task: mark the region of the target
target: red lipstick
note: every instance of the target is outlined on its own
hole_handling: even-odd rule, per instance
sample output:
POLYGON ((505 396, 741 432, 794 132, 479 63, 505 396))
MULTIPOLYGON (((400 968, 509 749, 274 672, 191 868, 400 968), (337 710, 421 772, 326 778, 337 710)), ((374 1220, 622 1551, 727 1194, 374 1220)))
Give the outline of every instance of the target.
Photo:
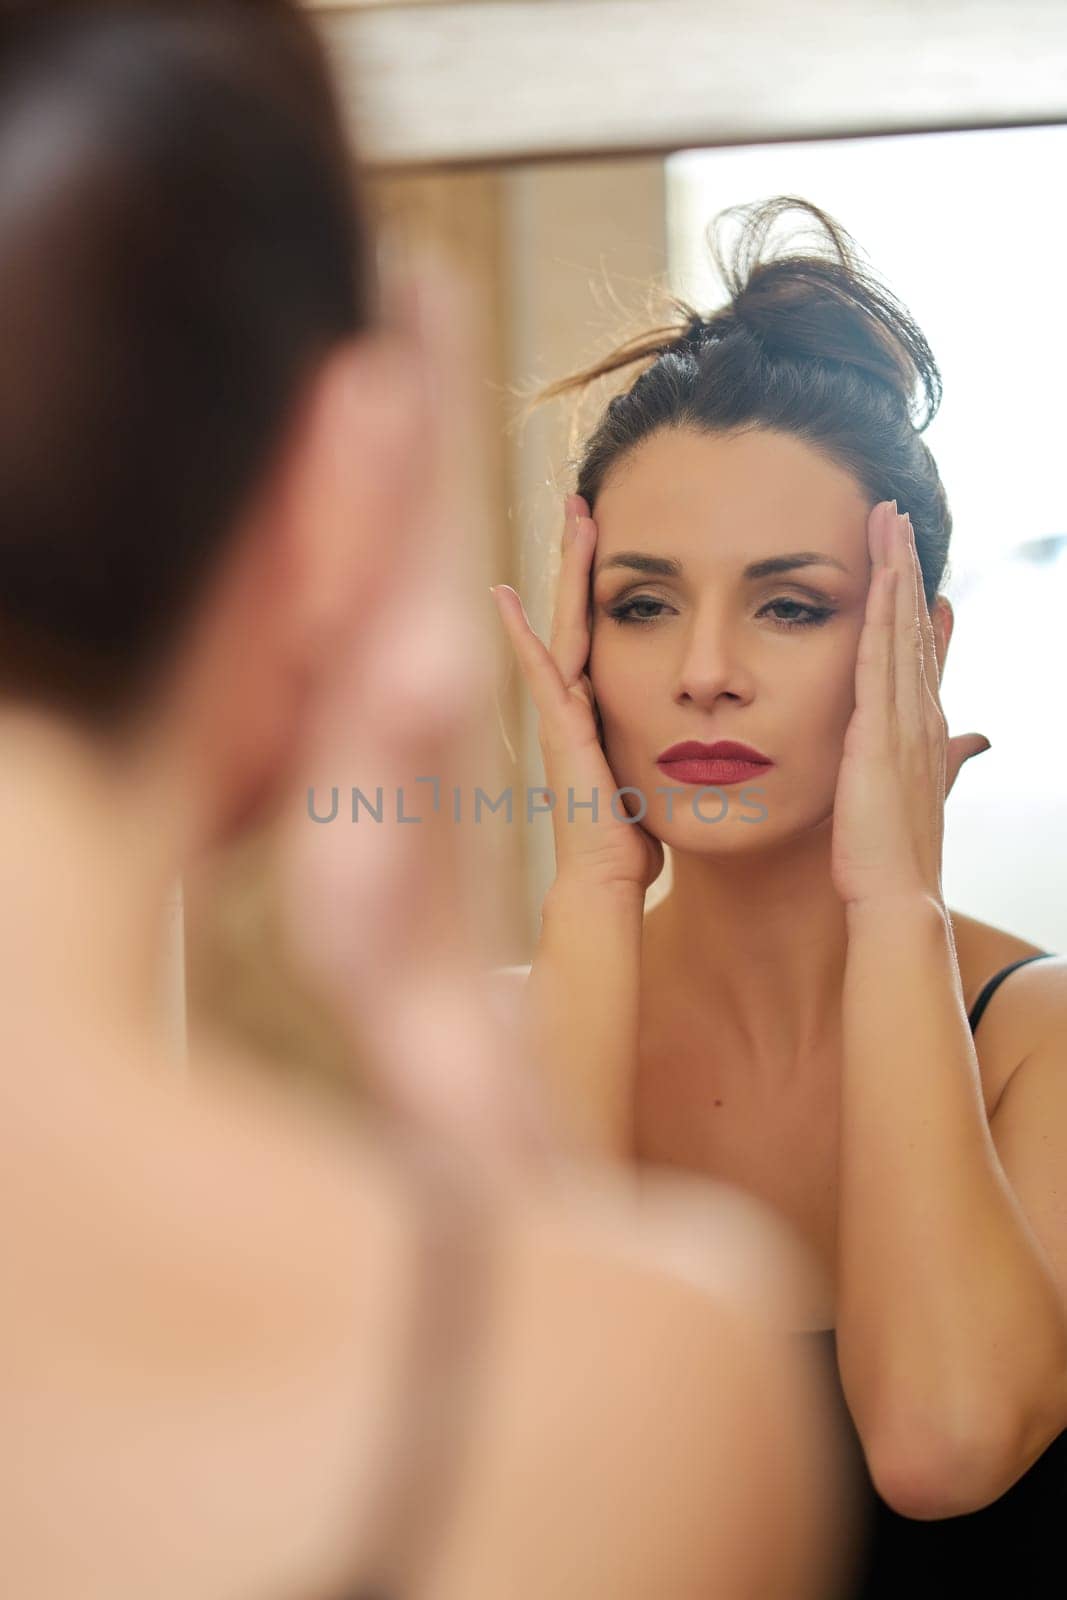
POLYGON ((689 740, 672 746, 657 757, 657 765, 673 782, 719 786, 750 780, 768 771, 774 764, 771 759, 749 745, 730 740, 721 740, 710 744, 689 740))

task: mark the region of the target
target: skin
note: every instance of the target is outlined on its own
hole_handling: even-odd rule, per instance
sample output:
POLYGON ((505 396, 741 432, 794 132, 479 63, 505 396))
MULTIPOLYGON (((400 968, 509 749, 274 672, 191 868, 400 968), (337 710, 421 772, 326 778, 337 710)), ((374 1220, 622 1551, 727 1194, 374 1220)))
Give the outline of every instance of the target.
MULTIPOLYGON (((869 505, 853 478, 792 437, 760 430, 725 439, 678 429, 649 438, 609 476, 596 504, 597 537, 589 675, 602 718, 608 762, 621 783, 638 785, 649 797, 648 828, 676 851, 676 883, 682 897, 694 894, 706 912, 726 869, 744 864, 745 895, 754 925, 763 928, 767 882, 782 873, 781 848, 806 838, 829 825, 844 736, 852 709, 854 667, 871 573, 865 538, 869 505), (758 824, 742 823, 743 807, 735 803, 722 824, 706 825, 693 816, 686 792, 675 796, 674 821, 667 821, 667 797, 653 792, 669 782, 654 764, 659 752, 684 738, 743 740, 773 759, 776 765, 756 782, 769 814, 758 824), (815 551, 843 564, 844 571, 822 564, 752 582, 740 577, 746 563, 786 551, 815 551), (678 578, 648 577, 609 564, 629 550, 673 557, 684 569, 678 578), (834 611, 819 627, 785 626, 782 619, 804 616, 803 606, 834 611), (612 615, 638 595, 660 604, 635 607, 629 622, 612 615)), ((731 904, 731 943, 737 939, 736 914, 745 908, 731 904)), ((943 602, 946 643, 952 616, 943 602)), ((703 808, 713 818, 718 807, 714 799, 703 808)))
MULTIPOLYGON (((873 566, 867 540, 868 502, 852 475, 793 437, 758 429, 729 439, 676 430, 652 436, 610 475, 597 503, 588 673, 603 723, 605 752, 618 784, 638 786, 649 799, 648 831, 673 848, 671 892, 644 919, 646 1049, 643 1053, 641 1148, 649 1156, 744 1177, 747 1148, 793 1112, 798 1094, 824 1109, 840 1076, 840 1005, 847 931, 845 907, 830 870, 835 795, 846 733, 855 706, 855 672, 873 566), (738 738, 771 757, 775 765, 756 782, 768 815, 758 824, 740 822, 745 810, 735 799, 723 823, 708 826, 694 817, 686 795, 676 796, 671 822, 655 756, 683 738, 738 738), (746 563, 787 551, 815 551, 833 561, 750 582, 740 576, 746 563), (654 578, 610 565, 613 557, 634 550, 680 561, 681 578, 654 578), (694 1097, 710 1090, 728 1115, 692 1123, 694 1097), (634 608, 653 621, 620 623, 611 614, 639 595, 657 603, 634 608), (829 614, 820 625, 784 627, 780 619, 809 616, 812 605, 829 614), (732 1119, 733 1137, 715 1125, 732 1119)), ((1040 948, 954 911, 965 992, 971 996, 997 967, 1040 948)), ((822 1180, 807 1197, 761 1164, 751 1172, 753 1187, 803 1221, 826 1258, 830 1253, 822 1180)), ((939 594, 931 616, 938 676, 944 668, 953 622, 951 603, 939 594)), ((1004 1048, 989 1060, 1000 1087, 1004 1048)))
MULTIPOLYGON (((646 919, 645 954, 655 968, 649 1000, 668 982, 663 1005, 707 1021, 716 1056, 774 1094, 799 1077, 832 1072, 846 934, 844 908, 830 877, 830 856, 834 798, 846 730, 853 710, 855 664, 870 581, 866 500, 852 476, 794 438, 758 430, 733 438, 712 438, 681 430, 656 434, 611 475, 598 501, 589 674, 603 720, 606 754, 619 783, 638 785, 650 798, 649 830, 673 848, 672 892, 646 919), (712 827, 696 820, 685 795, 676 798, 674 822, 666 821, 666 799, 654 790, 668 781, 654 763, 659 752, 686 737, 741 739, 772 758, 775 765, 755 782, 768 813, 758 824, 746 823, 734 788, 728 817, 712 827), (748 584, 739 575, 747 562, 789 550, 823 553, 847 570, 820 564, 748 584), (684 578, 651 580, 608 565, 614 555, 632 550, 673 556, 682 563, 684 578), (657 620, 622 624, 610 614, 638 594, 661 603, 635 609, 657 620), (821 625, 784 627, 778 618, 806 615, 805 605, 831 613, 821 625), (797 938, 799 905, 803 905, 803 939, 797 938)), ((941 596, 937 607, 942 661, 953 625, 950 604, 941 596)))
POLYGON ((608 1151, 623 1159, 726 1177, 777 1206, 812 1247, 822 1272, 795 1302, 796 1327, 835 1327, 841 1378, 877 1484, 899 1511, 922 1518, 975 1510, 1000 1496, 1067 1423, 1067 1251, 1052 1150, 1063 1146, 1062 1038, 1067 1027, 1067 981, 1062 960, 1037 962, 996 993, 977 1053, 966 1010, 990 973, 1039 947, 947 909, 940 885, 944 803, 963 763, 989 745, 980 733, 949 736, 938 693, 953 620, 943 595, 928 608, 908 520, 886 502, 872 507, 849 474, 801 441, 760 429, 721 437, 681 429, 656 433, 610 471, 594 509, 573 499, 551 650, 531 641, 513 598, 500 605, 542 714, 546 777, 558 789, 571 779, 639 788, 650 803, 641 827, 607 819, 556 828, 562 849, 529 982, 541 1033, 579 1040, 570 1069, 608 1151), (683 738, 745 740, 776 763, 759 781, 768 815, 757 827, 735 817, 710 827, 656 795, 656 754, 683 738), (747 562, 810 550, 837 562, 746 583, 747 562), (674 880, 666 899, 645 917, 642 904, 662 842, 672 845, 674 880), (613 568, 612 557, 634 551, 679 562, 679 572, 654 578, 613 568), (821 626, 782 628, 799 603, 827 609, 821 626), (640 594, 653 621, 621 624, 611 612, 640 594))

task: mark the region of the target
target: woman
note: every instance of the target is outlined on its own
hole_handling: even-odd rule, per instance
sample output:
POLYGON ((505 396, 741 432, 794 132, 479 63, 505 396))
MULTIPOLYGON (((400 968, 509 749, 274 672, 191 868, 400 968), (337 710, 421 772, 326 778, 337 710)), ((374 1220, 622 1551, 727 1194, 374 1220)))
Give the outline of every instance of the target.
POLYGON ((489 691, 465 615, 441 576, 469 522, 460 478, 469 348, 449 281, 423 274, 404 314, 377 314, 368 240, 331 87, 310 22, 282 0, 35 6, 6 11, 0 33, 0 961, 0 1235, 5 1311, 0 1323, 0 1529, 5 1593, 45 1600, 380 1593, 462 1600, 552 1596, 819 1593, 830 1474, 805 1482, 805 1455, 826 1445, 802 1375, 771 1328, 776 1290, 748 1268, 788 1249, 761 1210, 713 1205, 692 1187, 661 1187, 643 1210, 617 1185, 589 1189, 557 1166, 538 1108, 521 1100, 490 1017, 471 1003, 480 930, 449 875, 454 840, 442 829, 316 830, 305 811, 308 785, 441 771, 473 734, 489 691), (159 933, 174 877, 259 816, 284 822, 288 922, 299 959, 372 1055, 379 1105, 360 1123, 323 1121, 280 1095, 230 1041, 196 1036, 187 1080, 177 1085, 159 995, 159 933), (757 1538, 768 1493, 783 1518, 779 1548, 757 1538), (652 1397, 637 1380, 658 1365, 667 1377, 652 1397))
POLYGON ((582 451, 576 494, 567 500, 560 585, 550 649, 532 634, 515 591, 498 585, 497 604, 538 708, 558 858, 526 991, 529 1018, 576 1141, 614 1159, 723 1177, 770 1201, 816 1251, 824 1269, 817 1293, 793 1306, 794 1327, 836 1357, 843 1392, 874 1487, 876 1519, 864 1595, 924 1592, 1042 1594, 1067 1499, 1067 1239, 1059 1173, 1067 1146, 1067 969, 1056 954, 945 906, 941 885, 943 802, 963 762, 989 746, 980 734, 948 738, 938 692, 954 616, 940 585, 952 526, 942 484, 921 434, 941 398, 935 359, 909 314, 860 266, 847 233, 807 201, 784 196, 747 210, 733 263, 714 245, 732 299, 720 312, 651 333, 551 394, 642 359, 640 376, 608 406, 582 451), (822 230, 825 252, 767 253, 769 229, 795 206, 822 230), (668 845, 674 873, 668 894, 645 916, 644 901, 668 845))

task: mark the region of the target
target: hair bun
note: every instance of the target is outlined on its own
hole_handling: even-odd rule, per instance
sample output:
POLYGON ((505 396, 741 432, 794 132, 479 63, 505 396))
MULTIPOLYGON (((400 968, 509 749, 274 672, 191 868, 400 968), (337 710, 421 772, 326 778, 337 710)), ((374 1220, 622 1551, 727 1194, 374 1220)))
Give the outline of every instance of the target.
POLYGON ((708 315, 693 310, 688 321, 665 348, 677 350, 689 350, 694 352, 705 344, 717 342, 744 325, 744 319, 737 304, 731 303, 708 315))
POLYGON ((919 432, 929 425, 941 401, 941 378, 928 342, 905 307, 861 262, 858 248, 844 228, 814 204, 796 196, 779 196, 763 202, 731 207, 717 215, 709 233, 709 245, 716 267, 732 298, 726 306, 706 317, 691 318, 685 337, 695 345, 743 327, 759 339, 769 355, 794 360, 822 360, 850 364, 893 390, 919 432), (822 249, 767 253, 768 237, 781 216, 799 209, 812 222, 822 249), (721 239, 726 224, 739 219, 741 231, 730 253, 721 239))

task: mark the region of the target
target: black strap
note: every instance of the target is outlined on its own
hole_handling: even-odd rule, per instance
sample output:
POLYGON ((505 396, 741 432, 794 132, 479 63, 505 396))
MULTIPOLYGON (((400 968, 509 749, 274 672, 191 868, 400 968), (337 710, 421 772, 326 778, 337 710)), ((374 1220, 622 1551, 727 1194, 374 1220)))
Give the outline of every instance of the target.
POLYGON ((1016 968, 1028 963, 1054 954, 1054 952, 1041 952, 1020 959, 1006 966, 992 976, 983 987, 977 998, 969 1016, 970 1027, 973 1034, 981 1017, 993 994, 1002 981, 1016 968))

